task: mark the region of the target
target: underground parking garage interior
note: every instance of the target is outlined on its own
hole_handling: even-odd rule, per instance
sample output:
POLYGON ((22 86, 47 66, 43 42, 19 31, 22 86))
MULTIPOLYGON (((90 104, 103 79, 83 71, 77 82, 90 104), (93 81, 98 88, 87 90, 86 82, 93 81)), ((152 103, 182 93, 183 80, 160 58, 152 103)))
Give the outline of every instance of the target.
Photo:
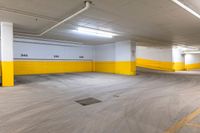
POLYGON ((0 0, 0 81, 1 85, 0 90, 0 133, 200 133, 200 0, 194 0, 83 0, 0 0))

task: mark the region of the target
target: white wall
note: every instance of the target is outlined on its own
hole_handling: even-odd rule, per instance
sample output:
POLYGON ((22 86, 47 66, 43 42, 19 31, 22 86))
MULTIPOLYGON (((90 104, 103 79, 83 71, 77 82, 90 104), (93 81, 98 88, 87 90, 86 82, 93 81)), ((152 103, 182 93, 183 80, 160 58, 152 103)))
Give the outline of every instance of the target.
POLYGON ((123 41, 115 43, 115 60, 118 61, 134 61, 135 59, 135 53, 136 49, 135 51, 136 47, 135 42, 131 41, 123 41))
POLYGON ((172 62, 172 48, 156 48, 141 46, 137 46, 136 49, 136 57, 139 58, 147 59, 152 60, 163 61, 168 62, 172 62))
POLYGON ((129 41, 122 41, 114 43, 109 44, 99 45, 95 47, 95 60, 98 61, 134 61, 135 59, 135 52, 136 47, 135 42, 131 41, 127 40, 129 41))
POLYGON ((200 63, 200 54, 186 54, 185 57, 185 64, 195 64, 200 63))
POLYGON ((79 45, 71 43, 52 41, 54 40, 44 40, 28 38, 15 38, 14 41, 14 59, 17 60, 85 60, 106 61, 134 61, 135 59, 135 55, 136 47, 135 42, 131 41, 123 41, 114 43, 99 45, 94 46, 88 45, 79 45), (59 58, 54 58, 55 54, 59 56, 59 58), (80 58, 80 56, 82 56, 85 58, 80 58), (29 55, 27 56, 21 56, 23 55, 29 55))
POLYGON ((173 62, 183 62, 184 63, 185 62, 185 58, 183 52, 180 48, 174 48, 172 49, 173 55, 173 62))
POLYGON ((36 40, 24 39, 15 39, 14 44, 14 56, 15 60, 19 60, 28 59, 33 60, 31 59, 37 60, 35 59, 42 60, 40 59, 54 60, 52 59, 61 60, 93 60, 93 54, 94 48, 93 46, 81 45, 77 45, 68 43, 49 41, 36 40), (29 55, 26 57, 22 56, 22 54, 29 55), (56 55, 60 57, 55 58, 54 56, 56 55), (83 58, 79 57, 81 56, 85 58, 83 58))
POLYGON ((110 44, 98 45, 95 47, 95 61, 114 61, 115 59, 115 44, 113 43, 110 44))

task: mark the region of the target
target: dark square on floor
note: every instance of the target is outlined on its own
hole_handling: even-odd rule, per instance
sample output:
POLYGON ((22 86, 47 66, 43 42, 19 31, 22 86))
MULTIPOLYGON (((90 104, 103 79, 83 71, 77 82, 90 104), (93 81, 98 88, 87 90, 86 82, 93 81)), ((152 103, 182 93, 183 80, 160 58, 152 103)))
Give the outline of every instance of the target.
POLYGON ((100 103, 101 101, 97 99, 90 97, 88 98, 87 98, 75 101, 76 102, 84 106, 90 105, 93 104, 100 103))

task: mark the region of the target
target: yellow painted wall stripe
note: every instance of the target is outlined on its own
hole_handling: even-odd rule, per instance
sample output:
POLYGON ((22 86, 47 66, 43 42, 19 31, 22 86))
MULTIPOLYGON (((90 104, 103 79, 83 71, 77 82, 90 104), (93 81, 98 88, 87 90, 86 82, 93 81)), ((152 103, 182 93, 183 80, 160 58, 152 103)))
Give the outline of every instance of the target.
POLYGON ((2 85, 3 87, 7 87, 14 86, 14 65, 12 61, 2 61, 1 64, 1 69, 2 81, 2 85))
POLYGON ((136 71, 135 66, 135 62, 130 62, 126 61, 116 62, 107 61, 103 62, 96 62, 88 61, 76 62, 78 61, 73 62, 47 61, 15 61, 14 63, 15 71, 15 75, 19 75, 38 74, 43 74, 56 73, 75 72, 100 72, 111 73, 129 75, 135 75, 136 71))
POLYGON ((18 75, 25 75, 44 74, 62 73, 73 72, 101 72, 118 74, 129 75, 135 75, 136 73, 135 62, 124 61, 116 62, 106 62, 108 61, 103 62, 83 61, 34 61, 28 60, 30 61, 16 61, 9 63, 11 62, 1 62, 2 66, 1 66, 3 71, 7 71, 2 76, 6 82, 4 82, 4 85, 8 85, 12 86, 11 82, 14 82, 14 77, 10 78, 11 74, 18 75), (12 69, 12 71, 10 70, 8 69, 12 69))
POLYGON ((142 67, 152 69, 158 70, 173 71, 173 63, 171 62, 165 62, 152 60, 140 58, 137 58, 136 60, 136 64, 138 67, 142 67))
POLYGON ((115 73, 115 62, 111 61, 99 61, 95 62, 95 72, 100 72, 111 73, 115 73))
POLYGON ((21 75, 44 74, 59 73, 76 72, 91 72, 93 69, 93 65, 92 61, 15 61, 14 64, 15 72, 14 70, 15 75, 21 75))
POLYGON ((117 62, 113 61, 97 61, 99 62, 95 62, 95 71, 98 72, 112 73, 116 74, 129 75, 135 75, 136 73, 136 68, 135 68, 136 66, 134 61, 115 61, 117 62))
POLYGON ((168 62, 153 60, 145 59, 141 58, 137 58, 136 61, 136 66, 141 67, 152 69, 157 70, 172 71, 177 71, 184 70, 185 68, 185 66, 183 62, 168 62))
POLYGON ((186 70, 191 70, 200 69, 200 63, 196 63, 194 64, 186 64, 185 67, 186 70))

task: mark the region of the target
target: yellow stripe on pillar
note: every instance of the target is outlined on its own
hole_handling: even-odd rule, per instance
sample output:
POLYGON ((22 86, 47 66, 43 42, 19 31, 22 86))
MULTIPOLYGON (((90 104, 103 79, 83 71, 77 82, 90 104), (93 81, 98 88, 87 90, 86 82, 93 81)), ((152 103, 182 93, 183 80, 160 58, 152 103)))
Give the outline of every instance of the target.
POLYGON ((156 60, 152 60, 141 58, 137 58, 136 61, 136 65, 137 67, 141 67, 155 70, 160 70, 173 72, 174 71, 173 66, 173 62, 161 61, 156 60))
POLYGON ((2 63, 1 61, 1 66, 2 80, 2 86, 5 87, 9 87, 14 86, 14 65, 12 61, 6 62, 8 61, 3 61, 2 63))
POLYGON ((115 63, 115 72, 116 74, 129 75, 136 75, 136 69, 135 62, 134 61, 130 62, 132 61, 119 61, 115 63))
POLYGON ((115 74, 130 75, 136 75, 136 65, 135 61, 115 61, 117 62, 113 61, 97 61, 99 62, 95 62, 95 71, 98 72, 112 73, 115 74))
POLYGON ((173 70, 174 69, 176 71, 181 71, 185 70, 185 64, 182 62, 174 62, 173 70))

